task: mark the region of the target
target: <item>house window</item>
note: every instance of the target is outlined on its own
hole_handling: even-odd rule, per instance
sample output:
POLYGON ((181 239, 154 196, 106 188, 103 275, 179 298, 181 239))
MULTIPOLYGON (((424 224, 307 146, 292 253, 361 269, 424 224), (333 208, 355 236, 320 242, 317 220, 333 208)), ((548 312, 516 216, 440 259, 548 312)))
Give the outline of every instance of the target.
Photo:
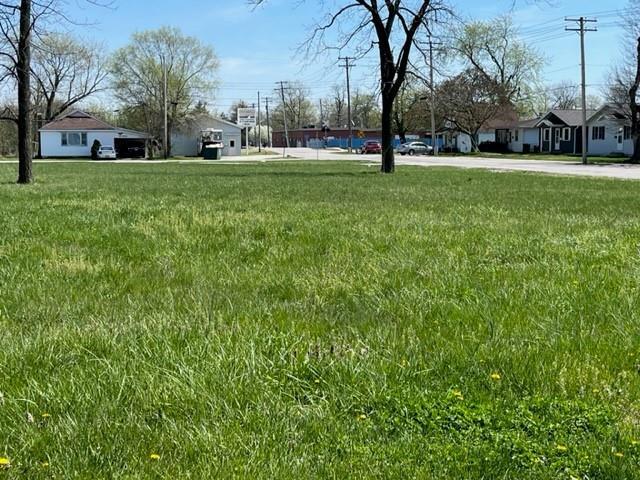
POLYGON ((230 148, 235 148, 235 140, 230 140, 230 148))
POLYGON ((61 146, 87 146, 87 132, 66 132, 61 134, 61 146))
POLYGON ((569 128, 563 128, 563 141, 568 142, 566 141, 570 141, 571 137, 571 129, 569 128))
POLYGON ((629 140, 631 137, 631 127, 629 126, 624 126, 624 131, 623 136, 624 134, 624 140, 629 140))
POLYGON ((518 142, 519 140, 519 131, 517 128, 515 131, 515 142, 518 142))
POLYGON ((596 126, 592 128, 592 140, 604 140, 605 138, 605 127, 603 126, 596 126))
POLYGON ((544 141, 546 142, 550 141, 550 135, 551 130, 548 128, 544 130, 544 141))

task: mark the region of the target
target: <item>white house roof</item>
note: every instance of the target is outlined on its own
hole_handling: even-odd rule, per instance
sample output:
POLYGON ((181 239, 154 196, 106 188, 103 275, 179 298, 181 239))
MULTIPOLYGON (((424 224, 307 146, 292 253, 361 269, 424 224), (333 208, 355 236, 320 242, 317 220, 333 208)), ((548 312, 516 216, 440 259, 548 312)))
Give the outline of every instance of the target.
POLYGON ((150 134, 133 130, 127 129, 114 129, 116 133, 116 138, 129 138, 134 139, 151 138, 150 134))

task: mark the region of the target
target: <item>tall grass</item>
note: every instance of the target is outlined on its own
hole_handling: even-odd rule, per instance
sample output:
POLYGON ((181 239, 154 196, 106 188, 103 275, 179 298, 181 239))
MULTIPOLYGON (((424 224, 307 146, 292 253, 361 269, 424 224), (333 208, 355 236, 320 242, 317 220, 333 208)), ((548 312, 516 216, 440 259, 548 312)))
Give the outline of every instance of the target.
POLYGON ((403 168, 395 176, 381 176, 365 166, 343 163, 236 165, 40 165, 36 186, 13 186, 14 166, 0 165, 0 287, 0 455, 11 464, 0 468, 0 478, 366 478, 605 479, 640 478, 640 372, 640 205, 638 183, 455 170, 403 168))

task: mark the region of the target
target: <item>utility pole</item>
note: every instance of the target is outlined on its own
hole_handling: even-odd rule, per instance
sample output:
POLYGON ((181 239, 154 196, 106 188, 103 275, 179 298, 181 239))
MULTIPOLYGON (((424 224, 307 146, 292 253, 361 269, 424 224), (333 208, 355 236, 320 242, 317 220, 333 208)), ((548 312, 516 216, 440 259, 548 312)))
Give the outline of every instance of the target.
MULTIPOLYGON (((254 147, 256 146, 257 142, 257 129, 258 128, 254 127, 254 147)), ((254 103, 253 102, 252 107, 254 110, 254 112, 256 108, 256 104, 254 103)))
POLYGON ((261 108, 260 93, 258 90, 258 128, 258 150, 260 154, 262 151, 262 142, 261 121, 261 108))
POLYGON ((581 44, 581 74, 582 78, 581 82, 582 98, 582 163, 586 165, 588 163, 587 152, 587 131, 586 80, 585 42, 585 32, 596 32, 598 28, 586 28, 587 23, 597 23, 597 19, 588 19, 584 17, 578 18, 565 18, 565 22, 577 22, 580 28, 573 28, 565 27, 565 31, 572 31, 579 32, 581 44))
POLYGON ((349 132, 348 149, 349 153, 352 153, 353 133, 352 117, 351 104, 350 79, 350 68, 356 65, 349 63, 355 58, 351 57, 340 57, 339 60, 343 60, 345 64, 340 66, 346 69, 347 94, 348 110, 348 122, 349 132))
POLYGON ((168 157, 168 82, 167 77, 168 75, 166 62, 163 57, 163 76, 164 110, 164 142, 163 146, 164 152, 164 159, 166 160, 168 157))
POLYGON ((283 115, 284 126, 285 130, 286 144, 285 152, 283 154, 283 158, 286 154, 286 149, 290 148, 290 143, 288 131, 286 111, 286 103, 284 91, 285 91, 285 84, 284 80, 279 82, 280 86, 282 103, 283 115))
POLYGON ((271 99, 268 97, 266 99, 265 97, 266 107, 267 128, 268 144, 269 148, 273 148, 272 141, 272 136, 270 119, 269 104, 269 103, 271 99))

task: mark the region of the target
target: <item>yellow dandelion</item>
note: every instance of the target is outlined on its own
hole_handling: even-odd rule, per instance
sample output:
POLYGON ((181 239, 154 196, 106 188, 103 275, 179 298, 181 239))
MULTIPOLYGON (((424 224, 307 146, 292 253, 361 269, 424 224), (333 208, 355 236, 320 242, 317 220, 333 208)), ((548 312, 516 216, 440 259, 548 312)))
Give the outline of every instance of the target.
POLYGON ((362 421, 367 419, 367 415, 365 414, 361 414, 358 417, 357 416, 358 420, 362 421))
POLYGON ((41 417, 44 419, 47 419, 51 417, 52 416, 48 413, 42 413, 41 417))
POLYGON ((47 462, 42 462, 41 465, 42 468, 47 468, 51 465, 47 462))
POLYGON ((161 456, 159 454, 153 453, 151 453, 149 458, 152 460, 156 461, 160 460, 161 456))
POLYGON ((453 390, 452 393, 452 395, 456 398, 460 400, 462 400, 465 398, 460 390, 453 390))
POLYGON ((490 377, 492 380, 497 381, 501 380, 502 377, 501 377, 500 373, 496 372, 495 372, 491 374, 490 377))
POLYGON ((560 452, 564 452, 568 451, 568 447, 564 445, 559 444, 556 446, 556 450, 560 452))
POLYGON ((640 441, 636 440, 632 440, 631 443, 632 446, 635 446, 640 445, 640 441))
POLYGON ((624 454, 620 452, 615 452, 614 455, 615 457, 620 458, 624 457, 624 454))
POLYGON ((321 383, 320 379, 316 379, 315 382, 316 384, 320 384, 321 383))
POLYGON ((5 457, 0 457, 0 468, 7 467, 9 467, 11 464, 10 459, 5 457))
POLYGON ((593 389, 592 392, 592 393, 596 394, 600 392, 600 390, 596 388, 597 389, 593 389))

